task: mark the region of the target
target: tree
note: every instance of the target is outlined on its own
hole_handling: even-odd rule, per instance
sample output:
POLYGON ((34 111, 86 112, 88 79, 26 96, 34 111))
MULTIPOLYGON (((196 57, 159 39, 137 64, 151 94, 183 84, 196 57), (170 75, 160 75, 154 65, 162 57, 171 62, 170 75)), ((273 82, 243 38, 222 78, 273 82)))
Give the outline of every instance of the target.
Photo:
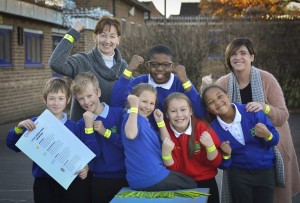
POLYGON ((269 15, 269 16, 276 15, 282 15, 286 13, 286 8, 289 3, 294 2, 300 2, 300 0, 291 1, 289 0, 202 0, 199 4, 200 10, 200 15, 205 16, 209 16, 232 17, 242 17, 246 16, 263 17, 269 15))

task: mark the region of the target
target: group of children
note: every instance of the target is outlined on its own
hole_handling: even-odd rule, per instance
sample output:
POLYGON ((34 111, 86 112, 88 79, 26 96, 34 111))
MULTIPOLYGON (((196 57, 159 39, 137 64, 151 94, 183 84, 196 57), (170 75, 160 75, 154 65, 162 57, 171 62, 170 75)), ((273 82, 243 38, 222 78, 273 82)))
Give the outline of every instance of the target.
MULTIPOLYGON (((229 170, 233 202, 260 202, 269 203, 273 201, 275 187, 274 170, 274 153, 272 149, 279 141, 279 135, 267 117, 263 112, 245 112, 245 105, 230 103, 229 97, 221 87, 214 85, 207 87, 202 94, 202 98, 186 75, 185 67, 180 65, 175 66, 172 61, 172 51, 165 45, 156 45, 149 50, 146 66, 149 73, 132 79, 132 73, 144 60, 139 56, 134 56, 129 65, 115 85, 111 97, 110 105, 100 102, 101 91, 97 78, 90 72, 81 73, 72 81, 71 90, 82 108, 86 111, 77 123, 67 120, 66 115, 63 111, 70 100, 70 91, 63 79, 53 78, 48 81, 44 89, 44 100, 48 109, 91 149, 97 155, 88 166, 77 172, 79 177, 71 185, 69 189, 65 190, 52 179, 37 165, 33 162, 34 189, 34 196, 35 202, 53 202, 53 197, 59 202, 109 202, 122 187, 129 187, 134 190, 151 191, 159 191, 183 189, 202 187, 210 189, 209 203, 219 203, 219 193, 215 177, 217 173, 217 167, 229 170), (206 110, 217 116, 210 126, 205 120, 206 110)), ((31 130, 35 129, 34 119, 21 121, 16 127, 9 132, 7 139, 7 146, 19 152, 15 144, 25 130, 31 130)))

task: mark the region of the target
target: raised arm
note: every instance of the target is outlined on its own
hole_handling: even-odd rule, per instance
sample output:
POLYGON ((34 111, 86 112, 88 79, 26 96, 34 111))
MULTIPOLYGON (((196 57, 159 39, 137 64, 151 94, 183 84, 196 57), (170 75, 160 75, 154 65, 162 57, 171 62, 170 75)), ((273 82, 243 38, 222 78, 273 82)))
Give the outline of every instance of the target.
POLYGON ((139 99, 137 96, 133 95, 128 95, 128 98, 127 98, 129 106, 130 106, 130 113, 127 121, 125 125, 125 133, 127 138, 133 140, 137 136, 138 130, 138 126, 137 122, 138 116, 138 111, 139 99))

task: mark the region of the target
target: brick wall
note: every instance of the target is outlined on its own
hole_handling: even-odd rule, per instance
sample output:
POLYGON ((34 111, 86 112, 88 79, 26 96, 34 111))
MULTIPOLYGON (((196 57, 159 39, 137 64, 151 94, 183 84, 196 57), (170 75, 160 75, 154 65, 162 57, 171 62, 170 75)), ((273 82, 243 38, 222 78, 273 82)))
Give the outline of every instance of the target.
POLYGON ((0 113, 0 124, 6 123, 21 118, 27 118, 40 113, 45 107, 41 95, 42 95, 41 91, 45 83, 52 75, 52 71, 48 65, 48 61, 51 54, 52 39, 51 36, 51 27, 45 23, 38 23, 32 20, 24 20, 24 18, 13 17, 8 15, 2 15, 4 25, 12 25, 13 27, 12 34, 13 32, 12 47, 12 57, 13 67, 1 67, 0 70, 0 113), (17 26, 30 29, 41 30, 43 31, 42 54, 42 64, 45 65, 41 68, 24 68, 25 54, 25 40, 22 46, 17 44, 17 26))

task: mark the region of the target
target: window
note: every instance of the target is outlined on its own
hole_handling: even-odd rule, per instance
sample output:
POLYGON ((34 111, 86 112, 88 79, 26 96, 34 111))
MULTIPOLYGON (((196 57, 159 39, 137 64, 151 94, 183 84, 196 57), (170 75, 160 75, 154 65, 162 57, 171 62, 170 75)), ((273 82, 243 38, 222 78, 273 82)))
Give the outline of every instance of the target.
POLYGON ((52 51, 54 51, 54 50, 61 40, 62 40, 63 36, 52 36, 52 51))
POLYGON ((28 67, 42 67, 42 44, 43 32, 41 31, 28 29, 24 29, 25 39, 25 66, 28 67))
POLYGON ((0 25, 0 67, 11 67, 12 65, 12 26, 10 26, 0 25))
MULTIPOLYGON (((63 37, 64 36, 60 36, 54 35, 52 37, 52 51, 54 51, 54 50, 58 44, 59 44, 63 37)), ((53 77, 57 77, 61 78, 63 76, 55 72, 54 71, 52 75, 53 77)))

